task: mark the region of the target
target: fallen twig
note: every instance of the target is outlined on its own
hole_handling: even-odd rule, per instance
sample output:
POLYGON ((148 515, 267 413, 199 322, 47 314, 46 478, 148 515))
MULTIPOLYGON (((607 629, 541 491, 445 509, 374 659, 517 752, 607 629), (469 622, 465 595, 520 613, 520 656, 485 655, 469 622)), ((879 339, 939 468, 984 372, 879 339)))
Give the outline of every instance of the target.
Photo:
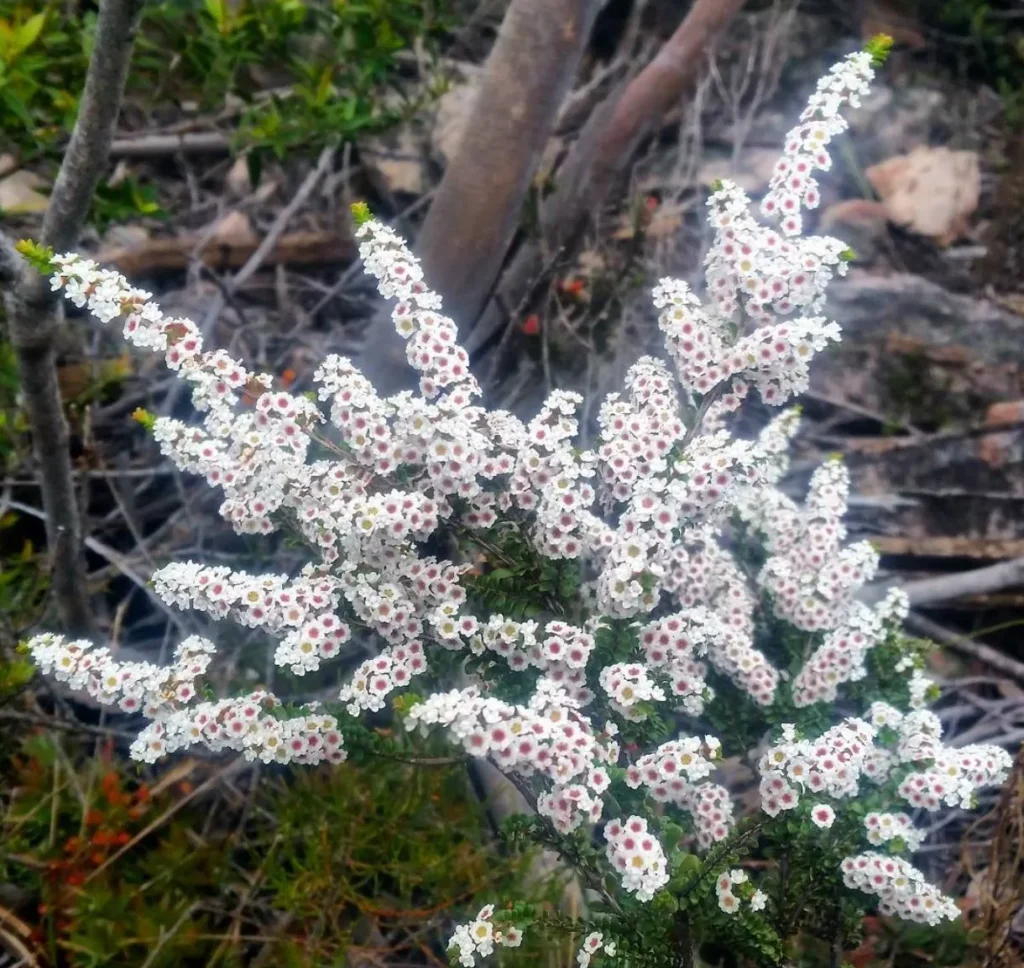
MULTIPOLYGON (((214 269, 231 269, 243 267, 254 255, 262 243, 247 240, 235 242, 212 239, 201 241, 197 235, 150 239, 139 245, 102 250, 96 258, 101 264, 110 265, 126 276, 130 277, 150 272, 183 270, 197 260, 214 269)), ((319 231, 301 231, 282 235, 263 253, 262 265, 320 265, 351 262, 358 254, 354 242, 333 232, 319 231)))
POLYGON ((910 582, 901 586, 908 597, 912 606, 918 606, 1004 590, 1024 584, 1024 557, 988 567, 910 582))
POLYGON ((189 132, 177 134, 150 134, 137 137, 127 137, 115 139, 111 144, 110 155, 114 157, 142 158, 149 157, 157 157, 182 153, 190 154, 222 153, 231 151, 231 143, 228 136, 218 130, 208 132, 189 132))

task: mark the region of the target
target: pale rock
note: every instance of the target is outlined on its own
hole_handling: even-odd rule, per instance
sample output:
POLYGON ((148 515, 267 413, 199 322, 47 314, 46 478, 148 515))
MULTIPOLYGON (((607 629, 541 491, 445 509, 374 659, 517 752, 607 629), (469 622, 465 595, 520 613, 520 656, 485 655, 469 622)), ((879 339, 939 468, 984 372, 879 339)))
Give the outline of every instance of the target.
POLYGON ((934 128, 946 109, 946 98, 941 91, 921 86, 894 88, 880 85, 873 88, 863 99, 860 107, 850 111, 848 119, 851 133, 857 146, 857 157, 870 161, 909 151, 918 146, 928 144, 934 128))
POLYGON ((3 177, 16 169, 18 164, 16 157, 10 153, 4 153, 0 155, 0 177, 3 177))
POLYGON ((11 214, 28 214, 44 212, 48 206, 48 197, 37 190, 47 184, 41 177, 26 169, 20 169, 0 179, 0 211, 11 214))
POLYGON ((388 192, 421 195, 427 190, 427 179, 424 142, 409 126, 405 125, 383 135, 366 138, 360 142, 360 157, 369 175, 373 178, 388 192))
POLYGON ((235 209, 222 217, 215 223, 210 237, 213 241, 231 245, 243 245, 251 243, 258 243, 259 237, 254 230, 248 215, 235 209))
POLYGON ((143 226, 136 224, 112 225, 103 237, 103 249, 112 249, 134 247, 143 244, 150 238, 150 232, 143 226))
POLYGON ((240 155, 232 164, 225 177, 225 187, 229 195, 235 198, 243 198, 251 192, 253 187, 250 176, 248 160, 245 155, 240 155))
POLYGON ((941 245, 948 245, 966 232, 969 217, 977 208, 980 190, 980 167, 977 153, 970 151, 952 151, 946 147, 931 148, 921 146, 906 155, 895 156, 866 170, 865 175, 882 200, 890 221, 917 233, 933 238, 941 245))

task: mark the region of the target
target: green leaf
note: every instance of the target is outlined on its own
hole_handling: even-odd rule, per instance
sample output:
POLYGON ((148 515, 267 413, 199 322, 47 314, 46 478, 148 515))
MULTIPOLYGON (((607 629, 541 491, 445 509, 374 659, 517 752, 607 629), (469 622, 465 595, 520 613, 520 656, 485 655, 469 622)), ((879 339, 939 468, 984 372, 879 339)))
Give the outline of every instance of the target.
POLYGON ((13 46, 15 55, 19 54, 33 45, 39 37, 46 20, 46 12, 40 12, 31 17, 14 31, 13 46))
POLYGON ((883 65, 890 53, 893 45, 893 38, 887 34, 881 33, 871 38, 868 42, 865 49, 872 57, 873 63, 877 66, 883 65))
POLYGON ((25 239, 17 242, 15 248, 29 264, 41 274, 48 275, 54 271, 53 259, 55 250, 50 246, 45 246, 31 240, 25 239))
POLYGON ((205 0, 205 6, 208 13, 220 32, 224 34, 228 32, 228 12, 226 0, 205 0))

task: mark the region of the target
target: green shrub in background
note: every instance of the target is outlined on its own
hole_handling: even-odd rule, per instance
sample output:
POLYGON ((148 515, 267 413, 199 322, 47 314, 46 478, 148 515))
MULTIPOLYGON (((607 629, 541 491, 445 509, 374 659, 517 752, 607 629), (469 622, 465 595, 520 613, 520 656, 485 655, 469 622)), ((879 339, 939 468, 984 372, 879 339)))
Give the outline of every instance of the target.
MULTIPOLYGON (((84 742, 39 733, 21 742, 0 768, 0 886, 18 899, 14 912, 34 929, 32 943, 51 965, 89 966, 273 965, 318 967, 343 964, 365 947, 369 959, 422 961, 443 953, 449 926, 492 890, 539 900, 554 893, 556 884, 525 887, 526 857, 506 857, 489 833, 485 812, 471 791, 463 763, 449 761, 423 766, 378 759, 372 769, 346 764, 341 769, 265 771, 201 786, 211 767, 186 759, 149 781, 116 757, 110 741, 84 742)), ((537 954, 526 949, 514 959, 523 963, 537 954)))
MULTIPOLYGON (((397 54, 418 42, 433 40, 451 23, 444 0, 164 0, 146 5, 128 84, 128 100, 146 111, 168 102, 197 102, 199 109, 218 115, 230 94, 242 100, 238 143, 283 153, 388 123, 397 113, 380 94, 401 69, 397 54)), ((74 4, 49 2, 44 9, 23 0, 0 0, 0 133, 30 154, 54 149, 73 123, 95 30, 95 12, 74 4)))

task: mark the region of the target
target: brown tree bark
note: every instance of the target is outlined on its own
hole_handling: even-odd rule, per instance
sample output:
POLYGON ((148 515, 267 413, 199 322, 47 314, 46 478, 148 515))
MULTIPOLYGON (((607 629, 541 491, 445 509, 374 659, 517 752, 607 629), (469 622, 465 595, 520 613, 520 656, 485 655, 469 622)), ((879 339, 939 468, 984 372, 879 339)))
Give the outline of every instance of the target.
POLYGON ((578 240, 594 212, 599 211, 645 137, 659 124, 666 113, 692 90, 705 64, 705 52, 740 12, 745 0, 696 0, 685 18, 649 65, 595 110, 557 174, 555 191, 545 200, 541 214, 541 242, 529 242, 520 248, 502 278, 499 290, 464 342, 471 353, 479 351, 508 321, 507 308, 518 304, 529 286, 538 282, 546 258, 571 248, 578 240))
MULTIPOLYGON (((524 198, 575 72, 594 20, 604 0, 512 0, 483 73, 481 84, 456 152, 447 168, 415 245, 429 285, 443 296, 445 312, 463 326, 475 320, 491 291, 514 234, 524 198)), ((380 337, 361 363, 364 371, 381 392, 391 392, 406 380, 406 361, 400 339, 388 331, 387 317, 382 311, 373 324, 380 337)))
MULTIPOLYGON (((4 246, 3 271, 15 284, 4 294, 11 339, 18 362, 21 393, 30 428, 45 513, 52 588, 64 632, 73 635, 89 635, 93 627, 84 565, 82 528, 71 471, 67 427, 57 380, 54 342, 59 319, 58 295, 50 291, 49 282, 27 267, 14 264, 9 246, 4 246)), ((108 155, 128 71, 133 40, 143 0, 101 0, 95 39, 77 119, 46 210, 40 241, 61 253, 75 246, 108 155)))

